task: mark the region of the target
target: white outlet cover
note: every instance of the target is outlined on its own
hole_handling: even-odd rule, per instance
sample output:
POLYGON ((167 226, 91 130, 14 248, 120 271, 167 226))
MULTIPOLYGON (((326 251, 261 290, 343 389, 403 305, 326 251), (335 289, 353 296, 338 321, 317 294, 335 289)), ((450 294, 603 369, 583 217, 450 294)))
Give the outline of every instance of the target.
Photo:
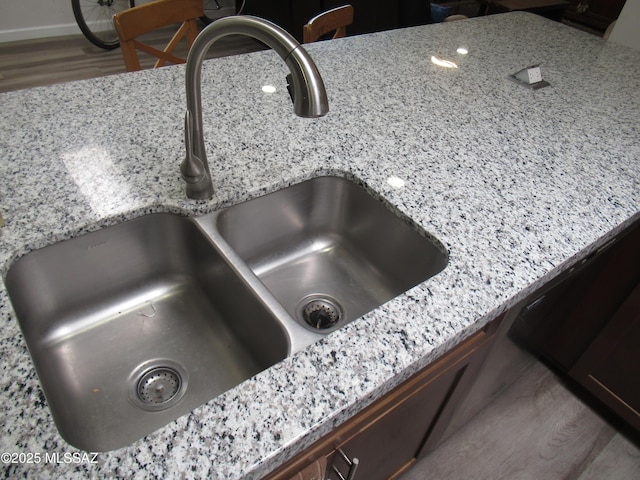
POLYGON ((525 86, 532 89, 536 89, 544 87, 549 85, 549 83, 543 80, 541 70, 539 66, 536 65, 534 66, 527 67, 509 76, 509 78, 515 81, 521 85, 525 86))
POLYGON ((522 81, 528 84, 536 83, 542 81, 542 76, 541 71, 539 67, 528 67, 516 73, 515 76, 518 80, 522 81))

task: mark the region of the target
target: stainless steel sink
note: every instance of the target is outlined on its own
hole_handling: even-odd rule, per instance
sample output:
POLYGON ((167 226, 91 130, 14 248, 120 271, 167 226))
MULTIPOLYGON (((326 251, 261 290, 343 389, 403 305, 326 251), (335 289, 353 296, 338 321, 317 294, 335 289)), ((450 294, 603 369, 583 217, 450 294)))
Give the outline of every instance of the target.
POLYGON ((58 429, 70 444, 87 451, 105 451, 125 446, 164 425, 287 356, 290 348, 288 335, 281 325, 192 220, 167 214, 153 214, 32 252, 15 263, 7 274, 8 291, 58 429))
POLYGON ((32 252, 14 263, 7 274, 6 286, 59 432, 71 444, 87 451, 107 451, 130 444, 306 346, 441 271, 447 263, 447 253, 438 241, 413 229, 357 184, 338 177, 321 177, 194 219, 167 214, 152 214, 32 252))
POLYGON ((228 208, 213 215, 217 230, 224 241, 249 267, 289 314, 308 329, 325 333, 335 330, 438 273, 446 266, 448 258, 445 248, 436 240, 425 234, 420 234, 355 183, 340 177, 319 177, 293 186, 228 208))

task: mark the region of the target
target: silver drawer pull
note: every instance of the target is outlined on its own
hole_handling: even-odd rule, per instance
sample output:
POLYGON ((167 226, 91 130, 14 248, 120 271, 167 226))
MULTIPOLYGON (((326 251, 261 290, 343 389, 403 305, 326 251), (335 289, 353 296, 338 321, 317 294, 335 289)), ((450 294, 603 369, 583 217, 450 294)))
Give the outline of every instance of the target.
POLYGON ((337 451, 338 451, 349 468, 348 472, 345 478, 340 471, 339 471, 335 465, 332 466, 333 470, 338 476, 340 480, 354 480, 355 478, 356 471, 358 467, 359 463, 359 459, 357 458, 349 459, 342 449, 338 448, 337 451))

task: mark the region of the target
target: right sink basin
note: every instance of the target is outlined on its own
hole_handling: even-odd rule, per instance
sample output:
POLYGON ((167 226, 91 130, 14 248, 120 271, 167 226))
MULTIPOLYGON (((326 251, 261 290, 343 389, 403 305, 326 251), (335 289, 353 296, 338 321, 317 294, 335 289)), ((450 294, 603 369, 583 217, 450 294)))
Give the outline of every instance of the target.
POLYGON ((289 314, 308 329, 329 333, 442 271, 449 260, 446 250, 440 242, 425 233, 419 233, 356 183, 343 178, 326 176, 313 179, 225 209, 217 214, 217 230, 226 243, 248 266, 289 314))

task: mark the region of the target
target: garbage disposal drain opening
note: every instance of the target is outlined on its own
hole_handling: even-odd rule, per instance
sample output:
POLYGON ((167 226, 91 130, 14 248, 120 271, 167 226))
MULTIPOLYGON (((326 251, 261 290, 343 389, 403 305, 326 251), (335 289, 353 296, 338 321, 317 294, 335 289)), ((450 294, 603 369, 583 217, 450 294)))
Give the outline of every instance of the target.
POLYGON ((343 311, 339 303, 333 298, 326 295, 311 295, 302 299, 298 307, 298 315, 304 322, 308 326, 316 330, 325 330, 334 328, 343 320, 343 311))

